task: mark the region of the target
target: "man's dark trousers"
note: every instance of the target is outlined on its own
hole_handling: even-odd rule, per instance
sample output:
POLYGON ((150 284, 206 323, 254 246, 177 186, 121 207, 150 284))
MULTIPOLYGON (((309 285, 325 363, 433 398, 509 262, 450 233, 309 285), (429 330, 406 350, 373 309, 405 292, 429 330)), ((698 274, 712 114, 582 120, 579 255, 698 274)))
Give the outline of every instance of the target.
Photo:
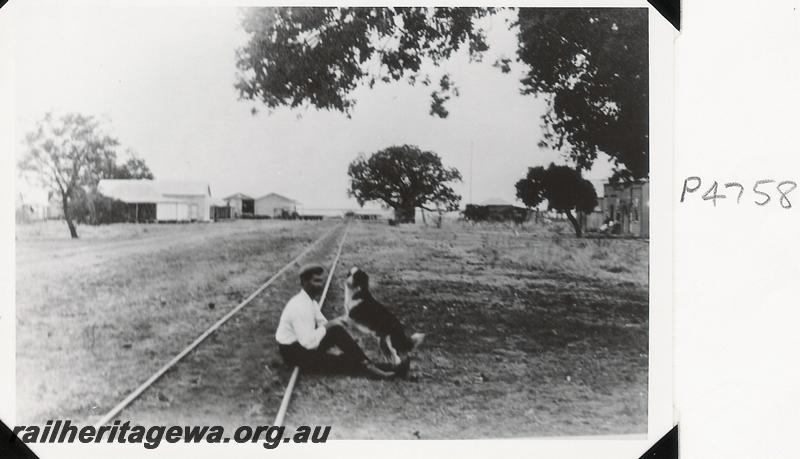
POLYGON ((346 372, 354 372, 363 369, 364 362, 367 358, 363 351, 344 327, 340 325, 334 325, 327 329, 326 334, 321 341, 317 349, 310 350, 295 342, 289 345, 279 344, 279 351, 284 362, 290 366, 298 366, 305 371, 346 372), (342 355, 333 355, 326 352, 333 347, 337 347, 342 351, 342 355))

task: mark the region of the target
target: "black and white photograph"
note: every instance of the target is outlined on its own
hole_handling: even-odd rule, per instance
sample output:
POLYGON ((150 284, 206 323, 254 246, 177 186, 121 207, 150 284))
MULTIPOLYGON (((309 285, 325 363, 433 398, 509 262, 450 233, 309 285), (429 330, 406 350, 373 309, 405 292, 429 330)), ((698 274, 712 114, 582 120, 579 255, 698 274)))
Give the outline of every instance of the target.
MULTIPOLYGON (((672 365, 653 356, 652 329, 671 322, 653 323, 654 273, 671 271, 671 256, 652 256, 657 234, 670 234, 669 207, 651 207, 651 178, 671 173, 669 153, 657 161, 653 140, 652 26, 665 20, 648 6, 358 6, 109 5, 18 6, 14 46, 15 424, 56 430, 55 420, 117 431, 123 426, 222 426, 227 436, 240 426, 312 426, 312 441, 581 438, 652 439, 652 409, 671 411, 670 396, 654 398, 652 365, 672 365)), ((670 309, 669 284, 660 307, 670 309)))

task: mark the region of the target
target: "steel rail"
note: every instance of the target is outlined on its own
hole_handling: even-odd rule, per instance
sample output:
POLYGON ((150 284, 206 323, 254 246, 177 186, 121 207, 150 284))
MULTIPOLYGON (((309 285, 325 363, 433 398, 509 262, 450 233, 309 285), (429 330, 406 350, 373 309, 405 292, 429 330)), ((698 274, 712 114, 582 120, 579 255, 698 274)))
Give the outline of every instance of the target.
MULTIPOLYGON (((292 393, 299 375, 299 367, 295 366, 292 371, 291 375, 283 396, 278 412, 272 425, 277 426, 282 426, 291 398, 292 393)), ((334 260, 329 271, 328 277, 319 301, 320 308, 322 307, 326 298, 332 278, 339 260, 349 227, 346 227, 341 240, 334 260)))
MULTIPOLYGON (((105 425, 118 414, 135 400, 176 364, 197 347, 207 338, 267 288, 276 280, 336 229, 342 225, 335 225, 307 247, 298 255, 273 275, 245 299, 227 313, 208 328, 191 343, 161 367, 152 375, 109 411, 94 424, 95 428, 105 425)), ((341 244, 339 250, 341 251, 341 244)))

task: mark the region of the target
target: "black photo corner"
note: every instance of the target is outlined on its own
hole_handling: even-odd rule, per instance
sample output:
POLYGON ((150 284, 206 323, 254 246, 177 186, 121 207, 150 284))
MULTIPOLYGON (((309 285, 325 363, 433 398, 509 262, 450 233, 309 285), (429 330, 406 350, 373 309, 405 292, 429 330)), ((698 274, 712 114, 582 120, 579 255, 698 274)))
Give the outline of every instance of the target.
POLYGON ((678 451, 679 440, 678 425, 676 425, 660 439, 643 454, 639 459, 678 459, 679 456, 678 451))
MULTIPOLYGON (((648 0, 649 3, 655 8, 678 30, 680 30, 680 0, 648 0)), ((6 5, 9 0, 0 0, 0 8, 6 5)))
POLYGON ((680 0, 648 0, 649 3, 666 19, 679 31, 681 27, 680 4, 680 0))
MULTIPOLYGON (((642 459, 678 459, 678 428, 677 424, 639 458, 642 459)), ((647 0, 653 7, 679 31, 681 26, 680 7, 680 0, 647 0)))
MULTIPOLYGON (((668 432, 640 457, 640 459, 678 459, 678 447, 679 441, 678 426, 676 425, 668 432)), ((680 6, 680 0, 647 0, 653 7, 679 31, 681 27, 680 6)))
MULTIPOLYGON (((3 439, 0 443, 0 457, 12 459, 38 459, 38 457, 25 443, 15 436, 11 429, 0 419, 0 435, 3 439)), ((678 448, 679 442, 678 425, 676 425, 644 453, 639 459, 678 459, 678 448)))
POLYGON ((4 423, 1 419, 0 421, 0 458, 6 459, 38 459, 38 457, 23 441, 15 436, 11 428, 4 423))

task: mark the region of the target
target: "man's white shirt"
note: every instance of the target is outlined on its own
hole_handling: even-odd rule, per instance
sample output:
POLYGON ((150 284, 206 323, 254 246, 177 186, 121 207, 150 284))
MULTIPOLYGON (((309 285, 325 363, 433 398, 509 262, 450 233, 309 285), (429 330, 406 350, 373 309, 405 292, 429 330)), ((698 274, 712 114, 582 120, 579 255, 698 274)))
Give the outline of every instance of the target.
POLYGON ((328 321, 322 314, 318 302, 312 299, 305 291, 302 290, 288 301, 281 315, 275 336, 279 344, 289 345, 298 342, 306 349, 316 349, 326 333, 324 325, 328 321))

